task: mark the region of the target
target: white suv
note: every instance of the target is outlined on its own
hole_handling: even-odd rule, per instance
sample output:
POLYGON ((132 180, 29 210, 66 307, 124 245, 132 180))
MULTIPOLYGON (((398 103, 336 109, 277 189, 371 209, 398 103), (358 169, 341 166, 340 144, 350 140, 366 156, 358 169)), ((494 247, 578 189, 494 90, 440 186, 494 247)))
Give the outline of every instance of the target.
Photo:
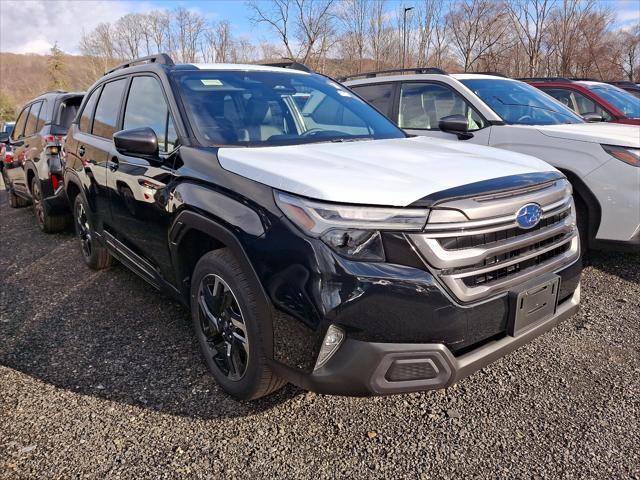
POLYGON ((380 76, 376 73, 362 74, 365 78, 344 82, 355 92, 376 107, 411 134, 465 141, 502 148, 536 156, 561 170, 573 184, 579 223, 584 244, 597 249, 611 248, 640 251, 640 127, 587 122, 550 96, 523 82, 498 76, 479 74, 447 74, 443 72, 380 76))

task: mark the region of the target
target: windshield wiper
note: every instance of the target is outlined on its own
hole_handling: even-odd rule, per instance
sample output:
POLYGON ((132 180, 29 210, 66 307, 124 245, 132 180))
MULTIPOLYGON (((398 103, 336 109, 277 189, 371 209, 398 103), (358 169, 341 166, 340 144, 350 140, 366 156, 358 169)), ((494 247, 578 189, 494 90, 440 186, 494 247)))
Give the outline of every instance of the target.
POLYGON ((348 137, 344 138, 335 138, 330 140, 331 143, 340 143, 355 142, 362 141, 371 140, 374 138, 372 137, 348 137))

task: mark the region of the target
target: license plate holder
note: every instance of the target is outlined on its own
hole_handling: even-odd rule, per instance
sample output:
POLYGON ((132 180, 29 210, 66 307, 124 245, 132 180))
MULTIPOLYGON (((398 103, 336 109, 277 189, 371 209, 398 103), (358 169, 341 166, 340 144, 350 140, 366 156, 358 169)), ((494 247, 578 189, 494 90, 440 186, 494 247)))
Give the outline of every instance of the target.
POLYGON ((508 334, 515 337, 537 324, 549 318, 554 315, 556 311, 561 277, 553 273, 526 283, 518 288, 510 292, 511 303, 510 314, 507 331, 508 334))

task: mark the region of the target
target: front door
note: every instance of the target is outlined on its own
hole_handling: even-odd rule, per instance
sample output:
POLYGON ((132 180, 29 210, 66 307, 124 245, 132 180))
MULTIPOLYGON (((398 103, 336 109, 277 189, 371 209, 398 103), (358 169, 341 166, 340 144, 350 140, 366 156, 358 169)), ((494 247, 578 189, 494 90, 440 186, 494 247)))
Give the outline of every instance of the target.
POLYGON ((151 268, 165 280, 174 283, 168 241, 168 232, 172 215, 167 211, 168 187, 174 178, 173 162, 178 154, 176 150, 176 135, 173 121, 163 89, 156 76, 144 75, 132 78, 124 110, 122 125, 123 130, 144 127, 153 128, 158 140, 159 154, 157 158, 140 158, 119 153, 113 145, 110 152, 107 173, 110 194, 111 224, 116 239, 137 256, 145 260, 145 264, 140 267, 146 270, 151 268))
POLYGON ((461 115, 468 119, 469 131, 475 136, 467 141, 488 146, 490 134, 490 124, 459 94, 447 85, 435 82, 406 82, 400 85, 399 99, 397 115, 397 124, 409 134, 434 137, 452 140, 459 140, 456 134, 440 131, 439 122, 442 118, 453 115, 461 115))

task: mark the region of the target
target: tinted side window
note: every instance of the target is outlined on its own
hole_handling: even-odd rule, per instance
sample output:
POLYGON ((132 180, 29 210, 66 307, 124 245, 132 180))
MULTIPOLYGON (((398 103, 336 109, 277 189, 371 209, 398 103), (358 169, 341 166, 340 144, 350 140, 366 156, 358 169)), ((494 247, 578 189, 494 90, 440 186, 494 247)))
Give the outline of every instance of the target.
POLYGON ((170 115, 160 83, 153 76, 133 77, 125 111, 123 129, 146 127, 152 128, 156 134, 160 151, 167 151, 172 150, 176 141, 173 120, 170 115))
POLYGON ((37 130, 38 119, 38 115, 43 102, 37 102, 32 105, 29 112, 25 128, 24 136, 27 137, 35 134, 37 130))
POLYGON ((29 109, 28 107, 22 110, 17 120, 12 133, 11 137, 13 140, 17 140, 23 136, 23 132, 27 117, 29 109))
POLYGON ((377 84, 351 87, 354 92, 355 92, 369 103, 375 107, 385 115, 390 116, 393 100, 393 91, 394 85, 390 83, 385 83, 383 84, 377 84))
POLYGON ((479 130, 485 126, 484 121, 477 112, 468 105, 461 95, 446 86, 437 84, 429 84, 410 83, 402 85, 400 97, 399 119, 398 124, 401 128, 438 130, 439 119, 452 115, 461 115, 467 118, 470 131, 479 130))
POLYGON ((101 88, 98 88, 92 92, 92 93, 85 105, 80 119, 79 126, 80 130, 84 132, 89 133, 91 124, 91 119, 95 105, 99 96, 101 88))
POLYGON ((111 139, 117 128, 118 115, 120 110, 121 102, 126 80, 127 79, 120 79, 104 85, 100 98, 96 107, 92 131, 93 134, 101 137, 111 139))

